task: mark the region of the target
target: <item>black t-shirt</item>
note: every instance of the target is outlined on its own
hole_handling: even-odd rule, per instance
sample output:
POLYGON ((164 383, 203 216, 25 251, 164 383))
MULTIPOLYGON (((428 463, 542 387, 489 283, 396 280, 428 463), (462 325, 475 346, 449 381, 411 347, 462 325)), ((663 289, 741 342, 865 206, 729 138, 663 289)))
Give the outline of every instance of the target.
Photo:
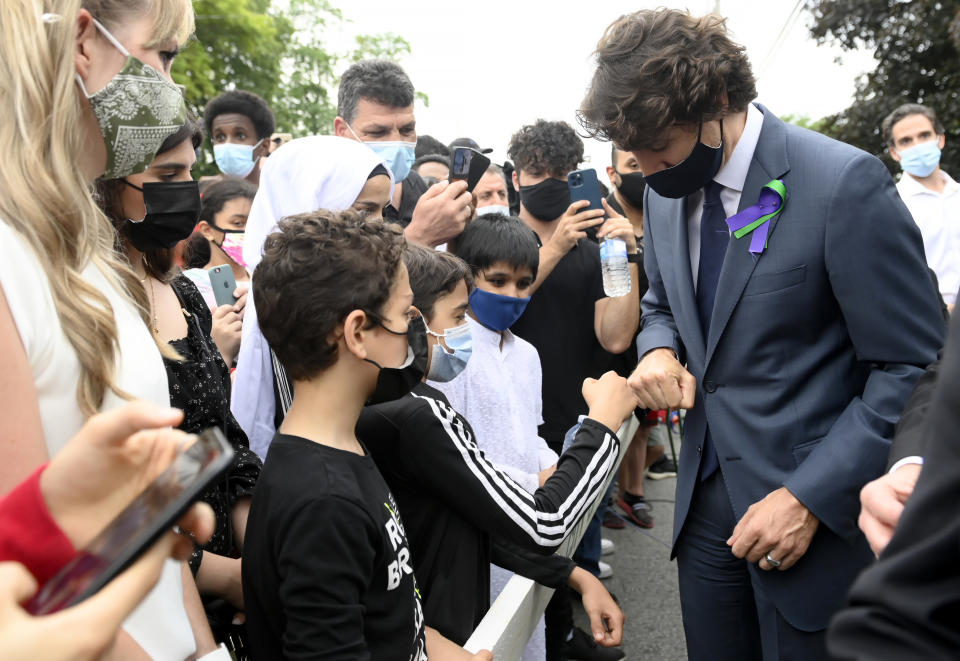
POLYGON ((406 536, 395 501, 371 457, 335 449, 298 437, 278 433, 272 441, 250 510, 242 561, 242 578, 251 656, 256 661, 320 659, 426 661, 423 617, 406 536))
POLYGON ((559 454, 565 432, 577 422, 577 417, 588 411, 581 394, 583 378, 600 376, 602 366, 599 360, 602 349, 596 336, 594 325, 596 301, 605 297, 602 281, 599 245, 588 239, 581 239, 561 260, 535 293, 522 316, 511 328, 512 332, 531 343, 539 353, 542 369, 543 424, 539 428, 540 436, 559 454))
POLYGON ((428 188, 426 183, 417 172, 411 171, 402 183, 402 195, 399 210, 392 204, 388 204, 384 209, 383 216, 386 221, 398 223, 403 227, 409 225, 414 210, 420 198, 428 188))
POLYGON ((600 495, 605 475, 612 469, 620 448, 616 434, 594 420, 586 420, 570 449, 560 458, 555 474, 532 495, 494 466, 477 446, 472 428, 450 405, 444 394, 425 384, 418 384, 412 393, 396 401, 365 408, 357 424, 357 435, 369 449, 396 497, 407 526, 415 571, 421 590, 426 624, 458 644, 464 644, 489 607, 489 562, 493 561, 554 588, 565 580, 572 568, 565 559, 542 557, 555 550, 592 500, 600 495), (490 536, 505 542, 491 551, 490 536), (529 551, 540 554, 540 558, 529 558, 529 551))

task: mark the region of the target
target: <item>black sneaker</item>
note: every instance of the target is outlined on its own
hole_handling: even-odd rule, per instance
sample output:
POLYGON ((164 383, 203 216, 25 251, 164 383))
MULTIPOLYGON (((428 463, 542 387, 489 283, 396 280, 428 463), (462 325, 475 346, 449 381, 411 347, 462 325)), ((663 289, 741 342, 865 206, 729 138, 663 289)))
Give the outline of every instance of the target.
POLYGON ((631 505, 623 498, 618 498, 618 504, 627 516, 627 519, 636 525, 645 528, 652 528, 654 524, 654 520, 650 512, 652 508, 643 497, 639 497, 639 499, 631 505))
POLYGON ((647 469, 646 475, 649 479, 658 480, 677 476, 677 467, 674 461, 668 458, 664 454, 647 469))
POLYGON ((565 657, 570 661, 617 661, 625 658, 625 654, 619 647, 607 648, 599 646, 589 633, 577 627, 573 627, 573 637, 564 644, 565 657))

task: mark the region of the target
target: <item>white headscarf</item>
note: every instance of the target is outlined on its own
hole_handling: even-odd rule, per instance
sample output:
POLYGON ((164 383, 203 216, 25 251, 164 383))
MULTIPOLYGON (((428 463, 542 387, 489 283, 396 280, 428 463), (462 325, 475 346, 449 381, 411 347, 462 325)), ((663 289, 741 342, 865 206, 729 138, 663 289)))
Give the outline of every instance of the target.
POLYGON ((263 245, 267 235, 274 231, 278 222, 284 217, 323 209, 338 211, 349 208, 356 200, 370 173, 378 164, 387 167, 380 157, 367 146, 351 139, 332 136, 311 136, 290 141, 279 148, 268 158, 261 172, 259 188, 253 202, 245 229, 243 257, 252 273, 261 258, 263 245))
MULTIPOLYGON (((293 140, 280 147, 268 158, 261 172, 259 188, 253 202, 245 230, 244 258, 252 274, 260 261, 266 237, 275 230, 278 222, 287 216, 324 209, 338 211, 352 207, 376 165, 387 165, 369 147, 353 140, 332 136, 313 136, 293 140)), ((270 348, 260 332, 255 306, 255 291, 251 289, 245 310, 241 344, 232 391, 231 410, 248 436, 251 448, 263 459, 276 430, 274 425, 275 405, 270 348)))

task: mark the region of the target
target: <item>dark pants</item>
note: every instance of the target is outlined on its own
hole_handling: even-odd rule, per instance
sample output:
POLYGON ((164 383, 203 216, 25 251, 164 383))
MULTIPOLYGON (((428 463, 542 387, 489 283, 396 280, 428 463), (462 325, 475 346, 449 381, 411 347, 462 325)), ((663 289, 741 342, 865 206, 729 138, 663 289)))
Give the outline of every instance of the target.
POLYGON ((825 631, 805 632, 794 628, 780 615, 775 606, 767 597, 760 581, 752 578, 747 562, 734 556, 726 543, 737 523, 721 473, 717 471, 705 481, 697 485, 677 548, 679 586, 688 657, 692 661, 814 661, 828 658, 825 645, 825 631))
POLYGON ((579 545, 574 553, 573 558, 577 565, 598 577, 600 573, 599 563, 601 556, 601 546, 602 524, 607 508, 607 502, 613 485, 612 483, 601 501, 599 506, 586 529, 579 545))

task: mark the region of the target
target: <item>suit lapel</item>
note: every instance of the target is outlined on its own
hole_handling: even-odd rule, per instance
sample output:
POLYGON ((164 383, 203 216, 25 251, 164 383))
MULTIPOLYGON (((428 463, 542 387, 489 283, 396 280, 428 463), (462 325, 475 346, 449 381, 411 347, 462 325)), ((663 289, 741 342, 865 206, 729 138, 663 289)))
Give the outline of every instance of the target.
MULTIPOLYGON (((747 235, 739 240, 731 236, 719 279, 710 330, 707 340, 705 366, 708 364, 732 314, 752 274, 763 254, 755 255, 749 251, 751 236, 747 235)), ((758 105, 764 116, 761 132, 742 192, 738 212, 756 203, 763 186, 773 179, 782 177, 790 169, 786 156, 786 133, 783 123, 762 106, 758 105)), ((770 221, 768 241, 772 238, 779 216, 770 221)))

